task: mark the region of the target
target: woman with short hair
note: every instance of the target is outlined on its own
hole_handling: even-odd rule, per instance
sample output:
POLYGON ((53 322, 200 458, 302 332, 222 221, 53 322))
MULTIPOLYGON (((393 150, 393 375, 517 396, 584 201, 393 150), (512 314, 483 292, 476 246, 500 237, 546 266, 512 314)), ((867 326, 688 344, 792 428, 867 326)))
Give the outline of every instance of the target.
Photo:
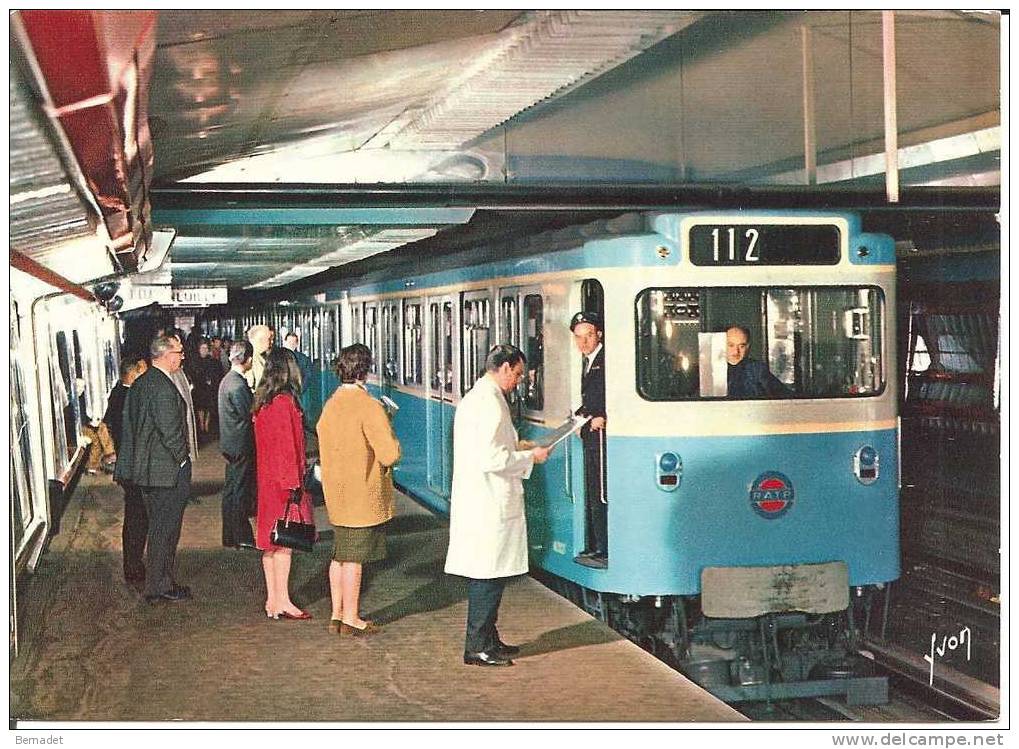
POLYGON ((380 629, 375 623, 363 619, 358 611, 363 564, 386 558, 385 536, 381 526, 394 516, 394 492, 390 469, 400 457, 400 447, 383 406, 368 394, 365 382, 372 360, 370 350, 361 343, 342 349, 336 365, 341 384, 325 405, 317 425, 322 473, 322 484, 329 517, 335 532, 333 558, 328 569, 332 607, 330 631, 364 637, 380 629))
POLYGON ((299 398, 301 387, 300 373, 292 357, 284 349, 273 349, 268 353, 262 378, 255 391, 253 403, 257 490, 256 547, 263 551, 262 562, 267 591, 265 609, 267 616, 273 619, 311 619, 311 614, 301 610, 291 601, 289 593, 289 578, 292 549, 272 544, 270 534, 278 518, 282 518, 290 494, 296 490, 300 495, 299 514, 291 506, 289 518, 313 525, 314 521, 310 496, 304 490, 302 482, 305 470, 305 442, 299 398))

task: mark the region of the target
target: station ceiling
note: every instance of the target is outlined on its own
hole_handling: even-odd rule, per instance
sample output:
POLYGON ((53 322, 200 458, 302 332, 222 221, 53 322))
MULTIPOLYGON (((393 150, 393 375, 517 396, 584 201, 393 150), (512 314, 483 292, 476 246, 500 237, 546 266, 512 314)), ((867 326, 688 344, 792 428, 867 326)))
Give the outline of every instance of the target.
MULTIPOLYGON (((401 248, 455 246, 484 215, 484 226, 510 232, 526 213, 528 232, 559 225, 573 211, 615 215, 619 206, 572 200, 582 186, 734 184, 750 188, 801 185, 821 192, 834 186, 872 188, 884 179, 884 119, 882 17, 876 10, 799 12, 432 10, 239 11, 163 10, 156 15, 151 71, 145 93, 153 158, 152 223, 177 231, 170 255, 174 286, 227 286, 236 291, 284 288, 318 274, 401 248), (516 203, 499 218, 498 201, 409 200, 400 187, 457 185, 461 197, 484 187, 541 188, 550 196, 538 210, 516 203), (353 206, 340 195, 303 194, 294 187, 380 184, 398 188, 353 206), (211 188, 226 183, 247 198, 235 205, 211 188), (805 170, 807 151, 816 156, 816 171, 805 170)), ((1000 14, 947 11, 896 11, 895 25, 899 161, 906 190, 914 186, 988 187, 1000 183, 1000 14)))

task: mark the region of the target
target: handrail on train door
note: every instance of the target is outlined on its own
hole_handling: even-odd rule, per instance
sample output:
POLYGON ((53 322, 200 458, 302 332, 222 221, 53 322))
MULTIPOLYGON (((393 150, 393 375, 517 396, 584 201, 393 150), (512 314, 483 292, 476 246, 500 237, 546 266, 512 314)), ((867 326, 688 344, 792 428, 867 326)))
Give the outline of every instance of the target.
MULTIPOLYGON (((575 501, 572 485, 572 435, 563 440, 564 446, 564 464, 565 494, 573 504, 575 501)), ((572 413, 568 411, 567 418, 571 417, 572 413)))

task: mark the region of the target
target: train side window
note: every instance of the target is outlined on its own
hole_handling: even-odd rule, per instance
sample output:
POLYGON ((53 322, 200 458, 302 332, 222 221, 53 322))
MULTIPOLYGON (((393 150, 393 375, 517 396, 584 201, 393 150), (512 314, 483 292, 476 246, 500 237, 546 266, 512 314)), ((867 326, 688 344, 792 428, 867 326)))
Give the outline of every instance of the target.
MULTIPOLYGON (((66 334, 62 331, 57 331, 55 338, 58 370, 53 373, 53 390, 54 410, 58 415, 59 425, 55 423, 55 439, 68 460, 73 457, 77 444, 77 426, 76 415, 77 411, 75 386, 72 365, 71 354, 66 334)), ((64 468, 62 463, 57 470, 64 468)))
POLYGON ((484 367, 488 352, 492 345, 491 339, 490 301, 486 292, 484 296, 464 295, 461 347, 462 356, 461 379, 461 395, 465 394, 484 373, 484 367))
POLYGON ((529 294, 523 297, 523 332, 522 349, 527 361, 527 374, 524 407, 530 411, 542 411, 544 406, 543 396, 544 372, 543 349, 543 297, 539 294, 529 294))
POLYGON ((363 326, 364 322, 363 307, 360 302, 351 304, 351 340, 348 345, 356 343, 362 343, 364 340, 364 333, 363 326))
POLYGON ((380 354, 379 337, 380 330, 379 330, 378 307, 375 303, 370 304, 366 303, 364 310, 365 319, 364 328, 364 332, 365 340, 362 342, 370 349, 372 356, 372 364, 369 372, 377 376, 380 370, 378 359, 380 354))
POLYGON ((337 355, 336 336, 337 330, 335 312, 333 308, 326 307, 321 309, 321 319, 322 351, 324 354, 324 367, 328 368, 337 355))
POLYGON ((393 382, 397 381, 400 375, 400 367, 399 363, 400 353, 399 337, 401 332, 400 323, 400 303, 394 302, 385 303, 381 306, 382 316, 382 329, 383 351, 380 371, 387 380, 393 382))
POLYGON ((403 384, 419 386, 423 384, 422 375, 423 338, 422 307, 420 301, 406 301, 404 305, 403 367, 403 384))
POLYGON ((499 330, 498 343, 507 343, 519 347, 520 343, 519 328, 518 300, 516 291, 510 290, 503 290, 500 302, 499 330))
POLYGON ((20 344, 19 326, 20 320, 17 302, 11 301, 10 350, 10 421, 11 453, 10 457, 12 498, 11 496, 14 550, 18 552, 26 530, 35 518, 29 469, 31 465, 31 435, 25 405, 28 401, 28 394, 25 385, 23 368, 19 354, 20 344))
POLYGON ((432 302, 429 306, 430 330, 430 347, 431 363, 430 384, 434 391, 442 390, 446 393, 453 394, 453 371, 452 367, 453 349, 453 311, 451 302, 432 302))

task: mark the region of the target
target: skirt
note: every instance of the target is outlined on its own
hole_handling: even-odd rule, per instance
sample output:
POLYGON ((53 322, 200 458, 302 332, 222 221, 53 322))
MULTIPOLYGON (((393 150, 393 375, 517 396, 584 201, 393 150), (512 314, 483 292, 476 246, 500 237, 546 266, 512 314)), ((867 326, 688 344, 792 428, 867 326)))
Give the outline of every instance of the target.
POLYGON ((334 526, 334 542, 333 559, 338 562, 346 562, 365 563, 383 560, 386 556, 386 537, 381 524, 375 526, 359 527, 334 526))

